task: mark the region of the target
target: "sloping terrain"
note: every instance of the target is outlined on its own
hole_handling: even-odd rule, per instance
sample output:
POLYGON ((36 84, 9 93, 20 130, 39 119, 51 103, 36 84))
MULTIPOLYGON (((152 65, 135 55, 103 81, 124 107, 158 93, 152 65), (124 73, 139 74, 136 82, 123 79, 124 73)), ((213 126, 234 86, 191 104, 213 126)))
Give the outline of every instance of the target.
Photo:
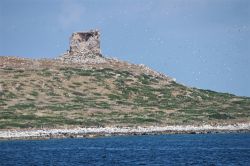
POLYGON ((225 93, 219 93, 212 91, 187 87, 177 83, 168 77, 150 70, 146 67, 113 60, 102 64, 72 64, 64 63, 58 60, 33 60, 10 57, 0 57, 0 129, 15 128, 36 128, 45 127, 50 128, 81 126, 81 127, 98 126, 154 126, 196 124, 232 124, 250 121, 250 98, 237 96, 225 93))

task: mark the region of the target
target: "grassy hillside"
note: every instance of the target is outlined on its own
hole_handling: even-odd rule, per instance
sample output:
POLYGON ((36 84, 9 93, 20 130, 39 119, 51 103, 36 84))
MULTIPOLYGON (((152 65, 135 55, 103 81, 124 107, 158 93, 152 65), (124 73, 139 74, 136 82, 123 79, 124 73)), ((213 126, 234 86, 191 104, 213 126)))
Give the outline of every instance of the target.
POLYGON ((61 65, 50 67, 46 66, 37 68, 25 68, 0 65, 0 129, 13 128, 29 128, 75 126, 142 126, 155 125, 159 126, 179 124, 227 123, 250 122, 250 98, 240 97, 225 93, 219 93, 212 91, 186 87, 171 80, 166 78, 143 72, 135 72, 125 67, 115 67, 111 65, 89 68, 78 66, 61 65))

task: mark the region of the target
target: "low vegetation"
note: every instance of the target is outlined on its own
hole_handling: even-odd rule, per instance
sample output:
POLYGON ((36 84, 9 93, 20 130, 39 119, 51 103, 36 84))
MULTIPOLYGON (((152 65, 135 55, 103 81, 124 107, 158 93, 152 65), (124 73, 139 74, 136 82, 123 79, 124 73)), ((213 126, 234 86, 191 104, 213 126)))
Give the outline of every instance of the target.
POLYGON ((237 96, 225 93, 220 93, 212 91, 186 87, 166 78, 155 76, 150 74, 133 72, 129 70, 114 68, 95 68, 67 67, 59 66, 59 67, 35 69, 0 68, 0 129, 13 128, 31 128, 73 126, 108 126, 112 125, 119 126, 139 126, 155 125, 159 126, 179 124, 230 123, 245 122, 249 122, 250 118, 250 98, 237 96))

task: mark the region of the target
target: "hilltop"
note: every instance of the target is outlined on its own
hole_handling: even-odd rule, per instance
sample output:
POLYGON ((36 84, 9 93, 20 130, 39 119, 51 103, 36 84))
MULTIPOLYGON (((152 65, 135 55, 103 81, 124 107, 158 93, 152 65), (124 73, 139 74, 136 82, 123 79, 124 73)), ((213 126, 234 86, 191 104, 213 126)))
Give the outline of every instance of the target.
POLYGON ((97 30, 88 32, 77 32, 72 35, 69 50, 57 59, 48 59, 34 60, 30 59, 4 56, 0 57, 0 129, 41 128, 87 127, 99 127, 116 126, 120 127, 153 126, 182 125, 202 125, 206 124, 213 125, 250 123, 250 98, 246 97, 241 97, 226 93, 220 93, 212 91, 188 87, 178 83, 170 77, 155 71, 143 65, 137 65, 105 57, 101 54, 99 38, 100 34, 97 30))

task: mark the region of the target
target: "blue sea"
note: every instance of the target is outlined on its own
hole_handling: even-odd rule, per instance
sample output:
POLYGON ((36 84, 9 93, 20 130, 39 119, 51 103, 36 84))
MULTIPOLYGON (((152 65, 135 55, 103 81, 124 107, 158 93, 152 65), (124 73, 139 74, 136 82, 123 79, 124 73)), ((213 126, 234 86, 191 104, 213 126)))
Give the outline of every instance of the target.
POLYGON ((0 166, 11 165, 9 166, 18 165, 68 165, 91 165, 89 166, 98 165, 122 165, 126 166, 131 165, 147 165, 151 166, 158 165, 224 165, 228 166, 233 165, 250 165, 250 133, 243 134, 200 134, 194 135, 190 134, 170 135, 144 136, 120 136, 93 138, 75 139, 64 139, 11 141, 0 141, 0 166))

